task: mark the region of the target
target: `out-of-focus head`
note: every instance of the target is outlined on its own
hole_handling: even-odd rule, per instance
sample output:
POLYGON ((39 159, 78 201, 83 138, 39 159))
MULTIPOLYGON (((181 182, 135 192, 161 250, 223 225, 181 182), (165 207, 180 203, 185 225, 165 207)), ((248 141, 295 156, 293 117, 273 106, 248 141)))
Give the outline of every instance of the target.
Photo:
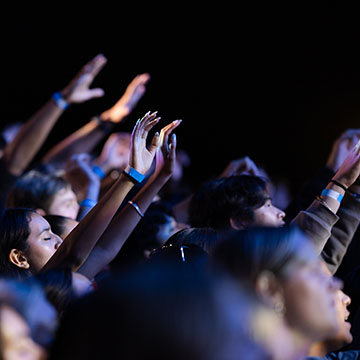
POLYGON ((43 215, 59 215, 68 217, 76 220, 79 209, 79 206, 76 195, 72 189, 69 183, 60 176, 39 172, 41 171, 32 170, 19 178, 13 186, 7 198, 7 207, 12 208, 18 207, 31 208, 43 215))
POLYGON ((331 276, 323 270, 321 263, 312 245, 302 232, 296 228, 289 227, 273 228, 260 227, 231 232, 220 243, 213 253, 213 258, 216 263, 221 265, 233 276, 240 281, 248 283, 259 295, 262 299, 278 313, 284 316, 289 327, 310 341, 323 340, 336 334, 339 324, 335 311, 335 295, 339 287, 333 280, 331 276))
POLYGON ((64 216, 58 215, 45 215, 44 217, 49 223, 52 231, 59 236, 64 240, 69 233, 78 225, 79 221, 64 216))
POLYGON ((71 306, 64 317, 51 353, 51 359, 84 359, 91 360, 99 357, 129 359, 187 359, 192 360, 231 359, 240 357, 246 353, 248 360, 267 359, 266 349, 255 341, 253 334, 253 318, 260 305, 245 289, 242 290, 227 277, 218 274, 207 272, 200 268, 196 271, 190 267, 183 266, 179 263, 172 263, 159 261, 132 268, 118 277, 112 277, 103 282, 96 292, 82 298, 71 306), (117 331, 113 332, 113 324, 116 324, 117 331))

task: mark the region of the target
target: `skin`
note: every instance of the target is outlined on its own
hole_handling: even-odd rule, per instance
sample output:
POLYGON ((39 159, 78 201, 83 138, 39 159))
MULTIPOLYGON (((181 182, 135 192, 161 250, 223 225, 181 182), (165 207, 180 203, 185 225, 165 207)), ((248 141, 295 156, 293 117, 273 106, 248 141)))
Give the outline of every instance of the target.
POLYGON ((284 220, 283 220, 285 216, 285 212, 278 208, 273 205, 271 201, 271 198, 268 198, 263 206, 262 206, 254 211, 255 221, 255 225, 262 226, 276 226, 274 227, 282 226, 285 224, 284 220))
POLYGON ((30 331, 29 327, 21 316, 12 308, 8 306, 2 306, 0 310, 0 334, 2 342, 3 359, 16 360, 46 360, 46 354, 45 350, 33 341, 30 335, 30 331))
POLYGON ((77 200, 76 194, 69 188, 63 188, 56 193, 50 206, 47 213, 50 215, 60 215, 76 220, 80 207, 77 200))
POLYGON ((62 239, 57 235, 52 232, 49 223, 41 216, 36 213, 32 213, 30 216, 30 220, 29 224, 30 234, 27 240, 30 249, 26 254, 28 263, 33 272, 38 272, 47 262, 55 252, 58 248, 62 242, 62 239))

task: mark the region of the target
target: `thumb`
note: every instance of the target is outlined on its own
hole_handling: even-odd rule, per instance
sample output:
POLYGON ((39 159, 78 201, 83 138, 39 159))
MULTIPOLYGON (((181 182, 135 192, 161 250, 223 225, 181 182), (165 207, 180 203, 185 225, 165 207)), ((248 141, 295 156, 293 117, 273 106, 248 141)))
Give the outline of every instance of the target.
POLYGON ((155 154, 157 149, 159 148, 160 144, 160 137, 159 132, 156 132, 152 139, 152 141, 149 148, 149 152, 154 155, 155 154))
POLYGON ((91 89, 88 91, 89 95, 89 99, 96 98, 98 98, 104 96, 104 92, 105 93, 103 89, 99 88, 93 88, 95 89, 91 89))

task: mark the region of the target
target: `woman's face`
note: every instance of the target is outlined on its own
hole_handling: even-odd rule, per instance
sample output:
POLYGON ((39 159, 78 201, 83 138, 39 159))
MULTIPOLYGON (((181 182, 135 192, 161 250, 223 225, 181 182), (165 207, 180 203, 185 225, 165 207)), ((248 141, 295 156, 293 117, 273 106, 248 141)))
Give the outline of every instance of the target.
POLYGON ((26 254, 28 262, 29 262, 31 271, 36 272, 40 271, 42 268, 56 251, 62 242, 62 239, 57 235, 52 232, 49 224, 43 217, 36 213, 31 213, 30 218, 29 224, 30 234, 27 240, 28 246, 29 244, 29 249, 26 254))
POLYGON ((284 221, 285 213, 281 210, 273 205, 271 201, 271 198, 268 198, 265 202, 265 204, 259 208, 255 210, 254 211, 255 220, 254 225, 261 226, 272 226, 277 227, 282 226, 286 223, 284 221))
POLYGON ((339 283, 335 281, 323 268, 322 261, 318 258, 307 258, 305 249, 303 249, 304 255, 293 264, 288 267, 285 274, 283 284, 283 292, 285 308, 285 318, 291 328, 298 330, 312 341, 320 341, 334 336, 339 329, 339 321, 336 312, 336 299, 339 289, 339 283))
POLYGON ((6 306, 2 306, 0 309, 0 332, 3 357, 4 359, 19 360, 37 360, 46 359, 46 354, 45 350, 33 341, 30 334, 30 330, 28 324, 24 320, 13 308, 6 306))

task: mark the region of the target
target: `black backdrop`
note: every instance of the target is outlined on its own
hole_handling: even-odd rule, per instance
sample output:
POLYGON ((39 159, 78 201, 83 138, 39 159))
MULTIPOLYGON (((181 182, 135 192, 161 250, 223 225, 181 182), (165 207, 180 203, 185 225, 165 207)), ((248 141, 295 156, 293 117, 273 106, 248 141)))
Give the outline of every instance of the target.
POLYGON ((2 49, 1 124, 26 119, 42 105, 54 91, 62 88, 89 59, 101 52, 108 58, 108 62, 93 84, 105 89, 105 97, 69 109, 59 121, 38 156, 56 142, 88 121, 90 116, 109 107, 118 99, 131 79, 138 73, 149 72, 152 76, 145 95, 122 129, 130 130, 136 119, 148 110, 158 110, 163 124, 182 117, 183 122, 177 130, 178 145, 189 153, 193 162, 185 175, 196 184, 219 173, 230 160, 247 155, 260 164, 274 177, 286 177, 291 181, 293 191, 325 162, 334 140, 347 128, 360 128, 360 73, 358 8, 324 3, 308 6, 303 4, 267 5, 256 4, 230 8, 222 4, 195 7, 176 4, 156 8, 149 3, 145 9, 139 2, 125 7, 123 3, 108 5, 99 3, 89 11, 90 4, 79 11, 60 2, 56 8, 15 8, 3 12, 1 44, 2 49))

